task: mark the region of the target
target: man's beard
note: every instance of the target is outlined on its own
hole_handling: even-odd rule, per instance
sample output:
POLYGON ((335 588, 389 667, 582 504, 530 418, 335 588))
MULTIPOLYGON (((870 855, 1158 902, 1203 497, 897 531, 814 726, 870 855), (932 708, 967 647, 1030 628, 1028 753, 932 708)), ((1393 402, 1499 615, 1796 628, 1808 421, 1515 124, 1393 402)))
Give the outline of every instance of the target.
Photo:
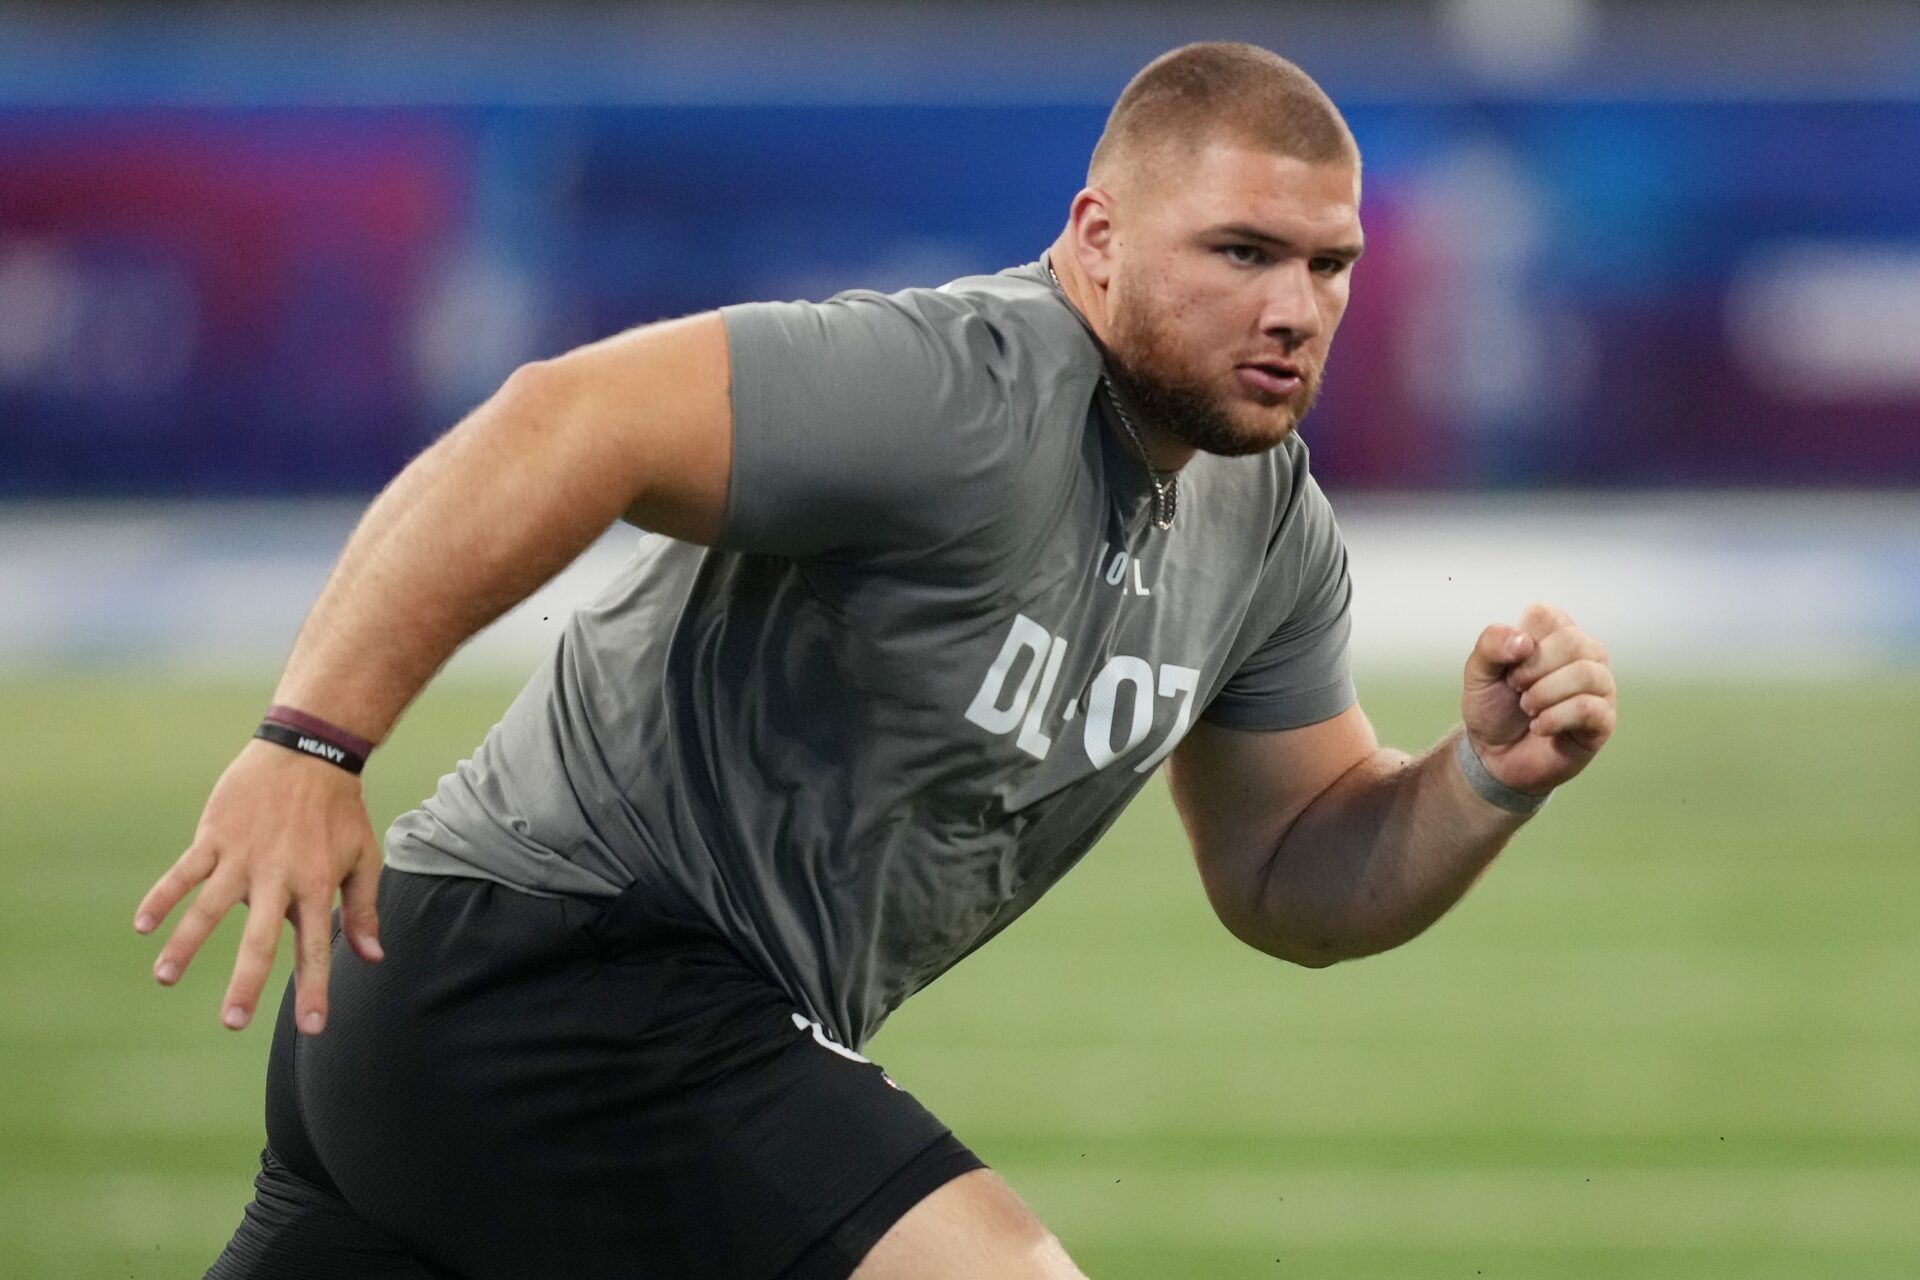
POLYGON ((1225 393, 1211 390, 1167 356, 1171 345, 1146 317, 1123 305, 1116 312, 1112 346, 1106 355, 1115 382, 1136 421, 1199 451, 1222 456, 1243 456, 1267 451, 1281 442, 1306 415, 1319 391, 1319 378, 1316 371, 1301 369, 1301 387, 1283 403, 1271 406, 1256 424, 1234 419, 1225 393))

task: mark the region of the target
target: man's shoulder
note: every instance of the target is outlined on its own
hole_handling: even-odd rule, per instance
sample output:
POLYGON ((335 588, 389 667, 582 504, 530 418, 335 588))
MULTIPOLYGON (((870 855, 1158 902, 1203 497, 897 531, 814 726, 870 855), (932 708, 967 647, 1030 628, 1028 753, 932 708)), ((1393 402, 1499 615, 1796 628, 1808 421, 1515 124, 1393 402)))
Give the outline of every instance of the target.
POLYGON ((964 359, 1026 378, 1099 367, 1099 351, 1084 323, 1046 278, 1036 263, 996 273, 961 277, 938 286, 917 286, 886 293, 875 290, 852 290, 836 295, 832 303, 891 311, 964 359))
POLYGON ((1063 359, 1098 359, 1098 350, 1085 324, 1057 289, 1045 277, 1043 267, 1034 263, 992 274, 962 277, 928 292, 981 316, 986 322, 1009 331, 1016 331, 1052 346, 1063 359))

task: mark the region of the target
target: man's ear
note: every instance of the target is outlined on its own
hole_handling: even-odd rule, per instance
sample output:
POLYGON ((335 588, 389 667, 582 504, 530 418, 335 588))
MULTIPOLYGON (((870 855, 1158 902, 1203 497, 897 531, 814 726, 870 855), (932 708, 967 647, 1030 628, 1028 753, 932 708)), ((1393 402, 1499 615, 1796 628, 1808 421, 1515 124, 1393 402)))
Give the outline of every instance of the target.
POLYGON ((1075 197, 1069 212, 1069 233, 1076 259, 1082 271, 1092 283, 1104 290, 1112 280, 1115 233, 1112 195, 1104 186, 1093 185, 1082 189, 1075 197))

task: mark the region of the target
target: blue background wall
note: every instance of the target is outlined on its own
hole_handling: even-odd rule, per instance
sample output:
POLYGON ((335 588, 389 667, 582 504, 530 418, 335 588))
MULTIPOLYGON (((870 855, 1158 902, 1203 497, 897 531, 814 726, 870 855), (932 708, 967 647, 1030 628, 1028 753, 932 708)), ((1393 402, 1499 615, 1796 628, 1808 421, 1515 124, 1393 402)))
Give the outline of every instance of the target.
POLYGON ((1264 31, 1188 32, 1136 15, 1119 36, 1050 62, 1051 26, 984 37, 958 15, 863 33, 834 27, 830 12, 798 27, 717 17, 640 27, 585 12, 547 22, 223 23, 133 17, 0 32, 0 367, 0 496, 358 493, 377 486, 520 363, 635 323, 731 301, 926 284, 1032 259, 1056 231, 1113 94, 1146 55, 1196 34, 1248 35, 1295 53, 1341 100, 1366 153, 1369 253, 1310 435, 1322 474, 1349 487, 1916 485, 1920 472, 1920 82, 1733 77, 1711 48, 1617 76, 1498 84, 1459 59, 1416 58, 1401 29, 1319 30, 1298 49, 1264 31))

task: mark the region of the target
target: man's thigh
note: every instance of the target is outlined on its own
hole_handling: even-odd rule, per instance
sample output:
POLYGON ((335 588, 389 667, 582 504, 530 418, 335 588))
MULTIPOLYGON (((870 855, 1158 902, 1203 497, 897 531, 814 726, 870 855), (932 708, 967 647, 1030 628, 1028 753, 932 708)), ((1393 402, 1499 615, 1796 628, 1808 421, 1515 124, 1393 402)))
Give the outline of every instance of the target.
POLYGON ((360 1216, 424 1260, 469 1277, 683 1275, 845 1277, 885 1230, 942 1184, 979 1166, 979 1160, 875 1066, 824 1041, 780 993, 710 936, 655 919, 542 900, 485 884, 388 873, 380 886, 385 961, 369 967, 337 945, 327 1034, 298 1041, 279 1075, 296 1113, 280 1128, 309 1143, 321 1171, 360 1216))
POLYGON ((998 1280, 1086 1280, 1056 1239, 998 1175, 984 1168, 955 1177, 924 1198, 879 1240, 853 1275, 853 1280, 973 1280, 990 1275, 998 1280))

